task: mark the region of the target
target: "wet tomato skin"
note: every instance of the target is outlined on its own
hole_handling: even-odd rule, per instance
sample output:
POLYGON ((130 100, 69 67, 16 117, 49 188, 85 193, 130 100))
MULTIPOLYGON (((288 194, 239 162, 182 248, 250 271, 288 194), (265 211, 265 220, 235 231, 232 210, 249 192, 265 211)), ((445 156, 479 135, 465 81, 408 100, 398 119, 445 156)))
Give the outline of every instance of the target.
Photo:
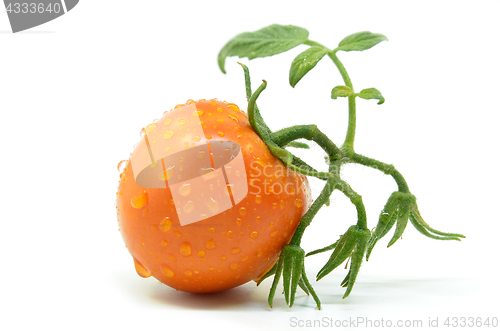
POLYGON ((132 256, 137 273, 142 277, 152 276, 168 286, 181 291, 200 293, 218 292, 235 287, 258 278, 275 263, 283 246, 289 242, 301 218, 311 203, 311 194, 306 177, 289 170, 271 154, 263 142, 250 125, 247 117, 236 105, 214 100, 202 100, 195 102, 191 100, 186 103, 194 103, 199 113, 205 136, 212 143, 218 140, 236 142, 241 146, 248 183, 248 193, 244 199, 231 208, 216 215, 181 227, 169 188, 143 188, 135 182, 130 161, 120 176, 116 201, 119 229, 128 250, 132 256))

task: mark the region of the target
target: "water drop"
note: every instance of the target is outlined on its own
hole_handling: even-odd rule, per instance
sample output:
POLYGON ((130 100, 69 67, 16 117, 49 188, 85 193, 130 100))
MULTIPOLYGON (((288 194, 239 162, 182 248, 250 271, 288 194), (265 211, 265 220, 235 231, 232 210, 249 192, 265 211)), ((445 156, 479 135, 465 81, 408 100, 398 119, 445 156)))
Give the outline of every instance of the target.
POLYGON ((185 104, 188 105, 193 104, 196 102, 192 99, 188 99, 185 104))
POLYGON ((192 140, 196 142, 198 142, 202 139, 198 136, 196 135, 192 137, 192 140))
POLYGON ((276 229, 272 231, 269 233, 270 238, 271 237, 277 236, 276 235, 278 231, 278 229, 276 229))
POLYGON ((162 266, 161 264, 161 270, 164 275, 170 278, 174 277, 175 275, 175 274, 172 269, 168 266, 163 264, 162 266))
POLYGON ((215 242, 211 239, 205 243, 206 250, 207 249, 212 250, 216 248, 216 246, 215 242))
POLYGON ((217 119, 216 122, 221 123, 225 122, 224 121, 224 119, 217 119))
POLYGON ((234 233, 232 231, 228 231, 227 233, 227 237, 230 239, 232 239, 234 237, 234 233))
POLYGON ((191 190, 191 185, 188 183, 184 183, 184 184, 180 186, 178 190, 180 195, 182 196, 186 196, 190 194, 191 190))
POLYGON ((178 121, 178 125, 181 126, 185 124, 187 122, 183 119, 181 119, 178 121))
POLYGON ((218 112, 223 112, 223 108, 219 107, 217 109, 218 112))
POLYGON ((184 205, 183 210, 186 214, 192 212, 194 208, 194 204, 193 201, 189 201, 184 205))
POLYGON ((143 265, 138 261, 134 258, 134 263, 135 269, 138 275, 143 278, 147 278, 151 276, 151 275, 143 265))
POLYGON ((299 198, 297 198, 295 202, 296 207, 300 208, 302 205, 303 204, 301 199, 299 198))
POLYGON ((207 230, 211 233, 215 233, 216 232, 215 228, 211 227, 207 230))
POLYGON ((282 211, 285 207, 285 204, 283 200, 281 200, 280 203, 280 208, 282 211))
POLYGON ((217 104, 216 99, 211 99, 209 103, 209 105, 216 106, 217 104))
POLYGON ((217 133, 219 137, 224 137, 225 136, 224 132, 223 132, 219 130, 217 133))
POLYGON ((146 126, 145 130, 145 134, 148 135, 156 129, 156 123, 152 123, 147 126, 146 126))
POLYGON ((118 163, 117 168, 119 173, 123 173, 127 165, 128 161, 129 160, 123 160, 118 163))
POLYGON ((230 270, 235 271, 237 268, 238 270, 239 264, 236 262, 234 262, 229 265, 230 270))
POLYGON ((195 117, 199 117, 203 115, 203 111, 201 110, 197 110, 193 111, 192 115, 195 117))
POLYGON ((241 252, 241 248, 237 247, 233 247, 235 248, 232 248, 230 252, 231 252, 232 255, 236 255, 240 253, 241 252))
POLYGON ((248 210, 244 207, 241 207, 239 210, 239 214, 243 216, 246 215, 247 211, 248 210))
POLYGON ((219 204, 216 200, 212 198, 208 198, 205 202, 206 205, 210 210, 213 214, 217 213, 217 212, 219 209, 219 204))
POLYGON ((179 107, 183 107, 186 105, 184 104, 179 104, 175 106, 174 109, 181 108, 179 107))
POLYGON ((250 238, 254 239, 258 237, 258 232, 256 231, 254 231, 250 233, 250 238))
POLYGON ((236 224, 239 226, 241 226, 243 222, 240 218, 237 218, 236 220, 236 224))
POLYGON ((199 251, 197 254, 198 257, 204 257, 206 255, 205 251, 199 251))
POLYGON ((134 208, 139 209, 143 208, 144 207, 148 204, 148 196, 146 191, 144 190, 140 192, 135 196, 131 199, 131 204, 134 208))
POLYGON ((170 139, 174 134, 174 132, 169 130, 170 131, 166 131, 165 135, 164 133, 164 138, 166 139, 170 139))
POLYGON ((166 240, 162 240, 160 244, 161 244, 162 247, 167 247, 168 246, 168 242, 166 240))
POLYGON ((230 114, 228 115, 230 119, 234 121, 239 123, 239 120, 237 116, 233 114, 230 114))
POLYGON ((219 258, 223 261, 226 261, 227 260, 227 256, 224 255, 219 258))
POLYGON ((172 223, 172 222, 170 218, 169 217, 165 217, 160 223, 159 226, 162 231, 166 232, 171 229, 172 223))
POLYGON ((240 112, 238 111, 240 111, 239 107, 236 104, 230 103, 226 106, 230 109, 234 111, 240 112))
POLYGON ((187 257, 192 255, 192 250, 191 246, 189 242, 185 242, 181 244, 180 248, 180 252, 183 256, 187 257))
POLYGON ((266 163, 261 159, 259 158, 255 158, 254 162, 255 162, 259 165, 263 167, 266 167, 266 163))

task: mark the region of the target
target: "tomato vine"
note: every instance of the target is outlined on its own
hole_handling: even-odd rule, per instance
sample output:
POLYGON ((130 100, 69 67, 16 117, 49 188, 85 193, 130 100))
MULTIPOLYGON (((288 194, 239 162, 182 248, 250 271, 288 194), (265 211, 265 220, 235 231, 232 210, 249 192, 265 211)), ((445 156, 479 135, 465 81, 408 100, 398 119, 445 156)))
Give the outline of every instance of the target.
POLYGON ((349 117, 345 140, 339 148, 314 124, 293 126, 272 132, 266 124, 256 104, 257 99, 267 86, 266 80, 252 93, 249 70, 245 65, 241 64, 244 70, 246 93, 248 101, 248 115, 251 126, 258 133, 273 155, 294 171, 309 176, 313 176, 326 181, 323 189, 308 210, 303 216, 289 244, 284 246, 278 260, 274 266, 258 283, 269 277, 274 276, 268 300, 271 307, 280 278, 283 277, 285 299, 290 308, 294 303, 297 287, 312 295, 318 308, 321 309, 321 303, 307 277, 305 269, 305 257, 333 250, 330 258, 316 276, 316 280, 321 280, 350 257, 350 270, 340 286, 346 287, 345 299, 351 292, 364 258, 368 261, 375 244, 395 226, 394 235, 387 246, 392 246, 402 235, 409 220, 419 232, 428 237, 440 240, 459 240, 466 237, 460 234, 441 232, 430 227, 423 219, 418 209, 415 196, 411 193, 404 177, 392 165, 355 153, 354 144, 356 125, 356 97, 378 100, 380 106, 385 100, 380 91, 375 88, 367 88, 356 93, 351 80, 344 66, 337 56, 338 51, 362 51, 367 50, 388 39, 383 35, 366 31, 352 34, 342 39, 336 48, 332 49, 309 39, 309 32, 303 28, 290 25, 286 26, 274 24, 254 32, 247 32, 237 35, 224 45, 218 56, 218 63, 221 71, 225 73, 225 61, 227 57, 234 56, 251 59, 270 56, 282 53, 302 44, 310 47, 298 55, 292 62, 289 75, 289 83, 293 87, 326 56, 331 59, 341 76, 345 85, 336 86, 332 89, 331 98, 347 97, 349 117), (300 246, 301 240, 307 227, 323 205, 328 205, 330 196, 334 190, 340 190, 355 205, 357 213, 357 223, 353 225, 332 244, 326 247, 307 253, 300 246), (392 193, 380 214, 377 226, 372 230, 368 229, 366 212, 362 198, 348 183, 341 179, 340 168, 347 163, 354 163, 376 169, 392 177, 398 186, 398 190, 392 193), (326 152, 328 161, 328 171, 320 172, 315 169, 289 151, 287 147, 308 148, 308 145, 296 140, 305 139, 315 142, 326 152))

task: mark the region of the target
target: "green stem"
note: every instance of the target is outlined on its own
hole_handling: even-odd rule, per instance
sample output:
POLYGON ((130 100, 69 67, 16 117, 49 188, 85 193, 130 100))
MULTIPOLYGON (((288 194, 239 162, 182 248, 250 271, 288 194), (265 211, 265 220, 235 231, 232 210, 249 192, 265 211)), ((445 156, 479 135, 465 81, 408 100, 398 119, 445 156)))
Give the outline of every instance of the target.
POLYGON ((279 146, 284 146, 293 141, 299 139, 305 139, 310 140, 316 142, 319 146, 323 148, 329 157, 330 161, 333 161, 339 158, 341 153, 340 149, 323 133, 320 131, 316 125, 298 125, 282 129, 271 134, 271 140, 279 146))
POLYGON ((322 206, 328 201, 338 179, 338 178, 333 177, 328 179, 323 189, 317 199, 313 203, 306 213, 302 218, 291 240, 290 245, 294 245, 299 246, 303 235, 305 230, 317 213, 322 206))
POLYGON ((379 170, 386 174, 391 176, 396 182, 398 187, 398 191, 404 193, 410 193, 408 186, 405 179, 399 171, 397 171, 393 165, 390 165, 374 159, 355 153, 352 157, 350 161, 379 170))
MULTIPOLYGON (((355 95, 353 95, 348 97, 349 116, 348 123, 348 127, 346 137, 344 142, 343 147, 346 151, 348 156, 354 153, 354 142, 356 126, 356 106, 355 95)), ((328 52, 328 55, 332 60, 336 66, 340 73, 344 81, 345 85, 351 89, 354 93, 353 85, 347 72, 345 68, 336 55, 336 51, 335 50, 328 52)))

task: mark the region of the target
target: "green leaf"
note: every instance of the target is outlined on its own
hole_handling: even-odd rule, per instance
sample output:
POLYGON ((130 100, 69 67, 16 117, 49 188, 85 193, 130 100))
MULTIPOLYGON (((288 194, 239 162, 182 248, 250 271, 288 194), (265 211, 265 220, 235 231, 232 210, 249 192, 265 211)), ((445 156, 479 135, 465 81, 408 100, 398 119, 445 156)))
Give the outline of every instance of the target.
POLYGON ((339 85, 341 86, 337 86, 332 89, 331 96, 332 99, 336 99, 339 97, 348 97, 352 95, 353 93, 353 92, 349 87, 339 85))
POLYGON ((367 100, 372 99, 376 99, 380 101, 377 104, 381 105, 382 104, 385 102, 385 98, 382 96, 381 92, 374 88, 367 88, 369 89, 364 89, 357 95, 360 97, 367 100))
POLYGON ((289 84, 293 87, 312 69, 316 66, 316 65, 330 50, 322 47, 313 46, 298 55, 292 62, 289 74, 289 84))
POLYGON ((388 41, 387 37, 381 34, 372 33, 368 31, 363 31, 365 32, 360 32, 352 34, 344 38, 339 44, 337 50, 350 51, 361 51, 369 49, 383 41, 388 41))
POLYGON ((246 57, 250 60, 255 58, 275 55, 291 49, 303 43, 308 40, 309 33, 306 29, 290 25, 285 26, 274 24, 254 32, 247 32, 239 34, 226 43, 219 53, 218 58, 218 64, 222 72, 226 74, 225 67, 225 58, 232 56, 237 56, 241 58, 246 57))

